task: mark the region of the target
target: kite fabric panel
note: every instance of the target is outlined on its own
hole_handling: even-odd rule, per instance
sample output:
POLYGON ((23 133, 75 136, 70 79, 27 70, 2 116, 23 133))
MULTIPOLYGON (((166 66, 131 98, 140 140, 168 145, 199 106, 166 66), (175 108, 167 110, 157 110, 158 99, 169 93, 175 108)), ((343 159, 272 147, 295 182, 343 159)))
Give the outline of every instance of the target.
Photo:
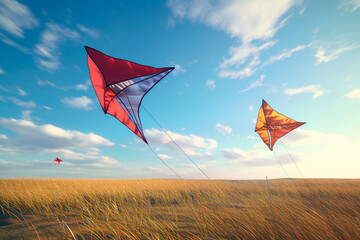
POLYGON ((126 126, 146 143, 147 141, 143 132, 141 121, 140 122, 139 110, 143 97, 162 79, 172 71, 175 67, 159 68, 155 68, 150 66, 142 65, 129 61, 111 57, 89 47, 85 46, 87 53, 87 59, 90 72, 90 77, 94 88, 104 113, 110 114, 116 118, 126 126))
POLYGON ((277 140, 291 131, 297 128, 306 123, 307 122, 298 122, 283 115, 272 109, 268 103, 264 100, 262 100, 262 105, 260 108, 255 130, 259 135, 263 141, 269 148, 273 152, 273 147, 277 140))

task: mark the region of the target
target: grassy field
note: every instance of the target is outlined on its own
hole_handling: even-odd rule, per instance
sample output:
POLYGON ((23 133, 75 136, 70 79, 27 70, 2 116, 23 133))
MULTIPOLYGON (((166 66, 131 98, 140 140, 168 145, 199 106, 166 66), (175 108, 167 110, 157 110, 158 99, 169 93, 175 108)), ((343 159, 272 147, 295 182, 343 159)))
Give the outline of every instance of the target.
POLYGON ((188 180, 100 180, 81 179, 77 180, 53 179, 11 179, 0 181, 0 239, 360 239, 360 180, 308 180, 230 181, 188 180))

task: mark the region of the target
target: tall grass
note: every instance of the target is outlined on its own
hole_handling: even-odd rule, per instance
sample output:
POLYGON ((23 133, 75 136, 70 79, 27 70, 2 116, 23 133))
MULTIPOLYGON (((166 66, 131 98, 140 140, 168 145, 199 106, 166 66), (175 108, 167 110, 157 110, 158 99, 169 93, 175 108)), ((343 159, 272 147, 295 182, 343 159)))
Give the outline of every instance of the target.
POLYGON ((0 211, 13 217, 12 224, 0 227, 0 236, 12 236, 12 225, 23 224, 22 238, 27 239, 360 239, 360 180, 306 180, 234 181, 180 180, 96 180, 84 179, 76 180, 54 179, 11 179, 9 180, 0 180, 0 211))

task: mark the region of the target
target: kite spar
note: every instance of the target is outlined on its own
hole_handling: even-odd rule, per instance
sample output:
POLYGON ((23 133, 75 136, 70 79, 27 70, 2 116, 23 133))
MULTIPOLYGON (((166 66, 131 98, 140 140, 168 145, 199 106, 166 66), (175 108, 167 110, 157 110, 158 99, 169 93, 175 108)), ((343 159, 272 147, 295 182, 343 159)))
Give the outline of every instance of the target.
MULTIPOLYGON (((295 129, 301 126, 307 122, 298 122, 279 113, 270 107, 270 105, 264 100, 262 100, 262 104, 260 108, 256 125, 255 130, 259 135, 263 141, 268 147, 272 151, 275 144, 278 139, 282 142, 280 138, 295 129)), ((280 165, 283 169, 288 177, 290 177, 285 170, 276 156, 274 152, 273 153, 280 165)), ((292 160, 300 172, 301 171, 293 159, 287 150, 292 160)))

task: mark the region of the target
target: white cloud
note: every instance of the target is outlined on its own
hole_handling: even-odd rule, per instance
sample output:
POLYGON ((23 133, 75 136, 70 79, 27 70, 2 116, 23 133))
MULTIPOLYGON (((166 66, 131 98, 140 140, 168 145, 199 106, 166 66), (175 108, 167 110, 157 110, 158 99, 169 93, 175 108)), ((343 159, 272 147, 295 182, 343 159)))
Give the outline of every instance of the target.
POLYGON ((290 51, 285 50, 282 54, 273 58, 261 65, 260 57, 260 53, 266 49, 274 45, 276 41, 269 41, 258 46, 251 41, 260 40, 264 41, 273 37, 278 30, 284 26, 289 17, 283 17, 289 10, 300 3, 300 0, 289 0, 277 1, 255 0, 251 1, 241 0, 217 0, 213 1, 205 0, 190 0, 186 1, 174 0, 168 0, 166 5, 172 10, 173 18, 169 20, 170 25, 175 25, 175 19, 186 19, 201 22, 216 29, 220 29, 233 37, 240 39, 242 41, 242 45, 238 47, 232 47, 230 50, 230 57, 224 60, 220 67, 219 76, 223 78, 228 77, 234 79, 252 76, 255 72, 271 62, 282 60, 291 56, 293 52, 302 50, 302 45, 290 51), (246 66, 240 69, 239 66, 246 63, 250 59, 246 66))
POLYGON ((249 110, 252 111, 253 110, 253 106, 249 106, 249 110))
MULTIPOLYGON (((217 147, 217 143, 214 139, 204 138, 193 134, 187 135, 182 135, 178 133, 170 132, 172 131, 166 130, 167 134, 171 136, 171 137, 189 156, 193 157, 209 159, 209 158, 213 158, 211 151, 217 147)), ((145 134, 149 142, 153 144, 161 146, 169 150, 178 155, 182 155, 182 153, 167 135, 163 132, 157 129, 146 129, 145 134)))
POLYGON ((299 12, 300 16, 301 15, 305 12, 306 8, 302 8, 299 12))
POLYGON ((310 47, 312 45, 310 44, 306 45, 301 45, 297 46, 294 48, 290 50, 284 49, 282 53, 276 56, 272 56, 262 65, 267 65, 274 62, 279 61, 281 61, 287 58, 291 57, 292 54, 296 52, 301 51, 305 49, 310 47))
POLYGON ((16 169, 20 168, 18 167, 23 167, 27 165, 21 163, 10 161, 8 161, 0 159, 1 170, 16 169))
POLYGON ((83 32, 96 39, 97 39, 101 36, 100 35, 99 31, 94 29, 90 29, 80 24, 77 24, 78 29, 83 32))
POLYGON ((219 123, 215 125, 215 127, 216 131, 220 133, 226 135, 224 134, 228 134, 232 132, 232 128, 228 126, 223 125, 219 123))
POLYGON ((310 93, 314 94, 313 97, 314 99, 323 95, 324 91, 320 89, 320 86, 318 85, 311 85, 307 86, 299 88, 289 88, 284 90, 284 93, 288 95, 292 95, 304 93, 310 93))
POLYGON ((353 98, 360 98, 360 89, 356 89, 344 95, 344 97, 353 98))
POLYGON ((87 91, 91 85, 91 84, 90 80, 88 80, 83 84, 79 84, 75 86, 76 91, 77 90, 80 90, 87 91))
POLYGON ((207 86, 212 89, 214 89, 216 87, 215 82, 214 80, 207 80, 206 85, 207 86))
POLYGON ((187 70, 183 68, 183 67, 178 64, 176 64, 174 65, 175 69, 171 72, 175 75, 173 76, 176 76, 181 73, 185 73, 187 70))
POLYGON ((250 43, 245 43, 238 47, 234 47, 230 48, 230 53, 231 57, 227 59, 226 58, 220 66, 220 67, 224 69, 234 66, 238 67, 238 66, 243 64, 251 57, 255 58, 255 62, 253 60, 251 66, 257 65, 256 62, 257 58, 258 58, 260 53, 270 47, 274 46, 276 43, 276 41, 270 41, 265 43, 260 46, 250 43))
POLYGON ((197 0, 182 1, 176 0, 168 0, 167 5, 172 11, 173 15, 181 20, 184 19, 188 19, 201 22, 216 29, 224 31, 232 36, 241 39, 244 43, 259 39, 263 40, 271 38, 276 32, 280 28, 284 25, 287 18, 281 20, 282 16, 291 8, 296 5, 299 1, 293 0, 274 1, 258 0, 249 1, 243 0, 213 1, 203 0, 205 1, 197 0))
POLYGON ((238 148, 235 148, 231 149, 223 149, 222 153, 225 158, 228 159, 239 162, 243 163, 243 164, 256 166, 277 165, 276 161, 273 161, 272 157, 273 157, 270 151, 262 149, 258 149, 249 151, 246 151, 238 148))
POLYGON ((263 84, 262 83, 265 77, 265 75, 261 75, 259 80, 254 81, 256 82, 251 83, 249 87, 240 91, 241 92, 245 92, 249 91, 249 90, 254 88, 263 86, 263 84))
POLYGON ((14 0, 2 0, 0 3, 0 28, 6 32, 16 37, 20 38, 24 38, 24 29, 31 29, 39 25, 38 20, 34 16, 30 9, 26 6, 14 0))
POLYGON ((343 47, 335 49, 329 50, 329 52, 326 56, 326 52, 322 47, 318 47, 316 52, 315 57, 317 59, 316 64, 325 63, 331 61, 335 59, 342 53, 353 49, 358 48, 358 46, 346 46, 348 47, 343 47))
POLYGON ((29 49, 18 44, 0 32, 0 40, 6 44, 7 44, 14 47, 19 50, 26 54, 30 54, 32 52, 29 49))
POLYGON ((21 107, 30 108, 32 108, 36 106, 36 103, 35 102, 30 100, 31 101, 23 101, 13 97, 8 97, 10 98, 6 98, 15 104, 21 107))
POLYGON ((0 66, 0 74, 5 74, 5 72, 0 66))
POLYGON ((30 110, 25 110, 23 111, 22 112, 21 119, 22 119, 26 120, 31 121, 31 117, 32 111, 30 110))
POLYGON ((4 91, 9 92, 9 90, 3 86, 1 85, 0 84, 0 89, 4 91))
POLYGON ((277 43, 274 41, 270 41, 265 43, 260 46, 250 43, 243 44, 239 47, 230 49, 230 53, 231 57, 229 59, 225 59, 220 66, 222 69, 219 73, 219 77, 229 77, 233 79, 238 78, 243 78, 251 76, 259 70, 272 63, 283 60, 292 56, 293 53, 303 50, 311 46, 311 44, 305 45, 300 45, 290 50, 285 49, 282 53, 276 56, 272 56, 266 61, 262 63, 260 60, 260 54, 265 50, 275 45, 277 43), (245 64, 247 61, 247 64, 243 69, 238 69, 239 66, 245 64))
POLYGON ((46 81, 37 80, 38 85, 41 86, 45 86, 48 85, 53 87, 56 88, 58 87, 52 82, 46 80, 46 81))
POLYGON ((356 11, 359 7, 360 9, 360 0, 343 0, 339 6, 339 8, 343 8, 349 11, 355 12, 353 11, 356 11))
POLYGON ((28 95, 27 92, 26 92, 22 89, 19 87, 17 87, 18 94, 21 96, 25 96, 28 95))
POLYGON ((170 156, 165 154, 158 154, 158 155, 161 159, 166 160, 172 159, 174 158, 170 156))
POLYGON ((48 106, 43 106, 43 108, 45 108, 47 110, 52 110, 52 108, 48 106))
POLYGON ((80 96, 82 97, 66 98, 61 99, 61 102, 73 108, 80 109, 87 111, 92 110, 94 105, 92 99, 89 98, 85 96, 80 96))
POLYGON ((77 32, 66 27, 61 26, 55 23, 47 23, 45 31, 43 31, 40 38, 41 42, 35 45, 34 52, 37 54, 36 61, 40 68, 48 71, 52 72, 60 68, 61 64, 59 60, 60 52, 59 54, 58 49, 59 43, 67 39, 77 39, 81 37, 77 32))
POLYGON ((2 140, 6 140, 9 138, 4 134, 0 134, 0 139, 2 140))
POLYGON ((114 143, 102 137, 91 132, 89 133, 84 133, 74 130, 67 130, 50 124, 38 125, 30 121, 22 119, 21 120, 10 118, 11 119, 0 118, 0 125, 4 128, 16 133, 18 137, 11 138, 6 142, 6 146, 15 149, 20 152, 31 151, 37 152, 39 150, 47 151, 61 149, 85 149, 83 150, 91 149, 95 146, 114 146, 114 143))

